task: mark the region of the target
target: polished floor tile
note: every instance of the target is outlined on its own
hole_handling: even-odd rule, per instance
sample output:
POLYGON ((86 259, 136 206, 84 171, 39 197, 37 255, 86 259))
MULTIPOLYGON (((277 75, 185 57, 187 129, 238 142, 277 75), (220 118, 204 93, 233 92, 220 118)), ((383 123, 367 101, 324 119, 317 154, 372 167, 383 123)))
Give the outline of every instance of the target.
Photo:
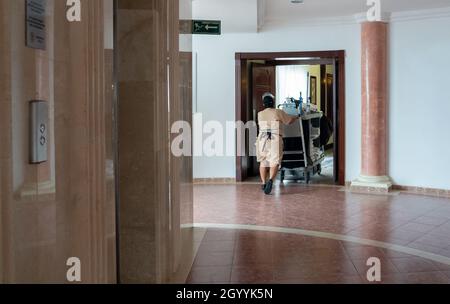
MULTIPOLYGON (((224 241, 224 246, 218 246, 220 242, 205 238, 202 243, 187 281, 190 284, 215 284, 219 283, 252 284, 256 283, 265 284, 273 283, 278 284, 373 284, 367 280, 367 275, 373 264, 368 263, 369 258, 379 258, 381 265, 381 282, 372 282, 376 284, 406 284, 427 283, 448 284, 450 280, 450 265, 440 263, 386 249, 334 240, 328 240, 324 244, 322 238, 271 232, 267 233, 256 231, 243 231, 235 230, 235 241, 224 241), (277 247, 267 250, 261 246, 256 250, 252 250, 252 245, 236 246, 243 240, 257 240, 261 245, 265 242, 272 243, 276 240, 277 247), (303 246, 308 243, 314 246, 303 246)), ((231 232, 212 230, 210 234, 220 238, 225 234, 229 236, 231 232)))
POLYGON ((400 272, 405 273, 428 272, 438 271, 437 267, 432 261, 428 261, 420 258, 414 257, 410 257, 408 258, 395 258, 391 259, 391 261, 400 272))
MULTIPOLYGON (((195 223, 204 223, 237 224, 296 228, 341 234, 404 245, 417 241, 425 245, 433 245, 437 238, 432 236, 440 236, 444 237, 450 235, 450 199, 408 194, 401 194, 392 196, 357 194, 341 191, 340 187, 329 186, 277 185, 273 195, 265 196, 260 190, 257 184, 247 184, 210 185, 195 185, 194 189, 195 205, 195 223)), ((442 243, 441 249, 450 246, 450 240, 442 243)))
POLYGON ((195 267, 192 269, 187 282, 194 284, 220 284, 229 283, 231 278, 231 268, 226 266, 209 266, 204 267, 195 267))
POLYGON ((274 283, 274 274, 273 265, 262 264, 260 265, 234 266, 232 269, 232 271, 230 283, 234 284, 245 283, 274 283))
POLYGON ((440 272, 420 272, 418 273, 410 273, 406 275, 406 280, 408 284, 450 284, 450 280, 444 273, 440 272))
POLYGON ((216 228, 208 228, 194 263, 187 283, 216 283, 351 284, 367 283, 368 259, 375 257, 380 259, 382 280, 380 284, 449 283, 450 266, 423 258, 429 257, 428 253, 450 258, 450 199, 407 194, 385 196, 381 195, 355 194, 343 191, 338 187, 329 186, 325 187, 297 185, 276 186, 272 196, 264 196, 256 184, 228 184, 224 185, 195 185, 194 190, 195 200, 194 219, 196 223, 204 223, 216 228), (395 245, 405 248, 402 252, 393 250, 395 245), (246 230, 238 225, 262 228, 246 230), (290 228, 295 229, 296 233, 287 233, 290 228), (386 245, 380 247, 374 240, 386 245), (336 239, 328 235, 342 236, 336 239), (417 250, 425 254, 416 254, 417 250))

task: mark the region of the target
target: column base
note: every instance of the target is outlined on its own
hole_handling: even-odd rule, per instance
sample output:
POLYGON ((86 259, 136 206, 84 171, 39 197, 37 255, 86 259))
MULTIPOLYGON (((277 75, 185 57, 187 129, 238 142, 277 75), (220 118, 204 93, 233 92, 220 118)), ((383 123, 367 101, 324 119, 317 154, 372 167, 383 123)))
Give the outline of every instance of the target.
POLYGON ((365 176, 361 175, 360 177, 351 183, 350 190, 353 192, 362 192, 389 193, 392 189, 392 182, 388 176, 365 176))

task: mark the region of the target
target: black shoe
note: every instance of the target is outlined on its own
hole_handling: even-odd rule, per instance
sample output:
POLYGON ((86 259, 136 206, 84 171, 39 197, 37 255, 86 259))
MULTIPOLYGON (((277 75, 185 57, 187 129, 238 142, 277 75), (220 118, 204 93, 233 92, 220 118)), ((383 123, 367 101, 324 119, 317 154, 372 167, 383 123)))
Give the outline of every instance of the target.
POLYGON ((269 180, 266 185, 264 191, 265 194, 267 195, 271 194, 273 186, 273 181, 271 180, 269 180))
POLYGON ((265 189, 267 184, 263 184, 261 187, 263 192, 265 189))

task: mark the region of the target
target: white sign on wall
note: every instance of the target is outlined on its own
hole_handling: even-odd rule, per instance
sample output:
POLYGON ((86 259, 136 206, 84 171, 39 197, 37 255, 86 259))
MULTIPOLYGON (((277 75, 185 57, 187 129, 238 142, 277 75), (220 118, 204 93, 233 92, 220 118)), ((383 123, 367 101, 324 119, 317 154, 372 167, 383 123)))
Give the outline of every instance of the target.
POLYGON ((46 14, 46 0, 26 0, 26 46, 31 48, 45 50, 46 48, 46 24, 45 20, 46 14))

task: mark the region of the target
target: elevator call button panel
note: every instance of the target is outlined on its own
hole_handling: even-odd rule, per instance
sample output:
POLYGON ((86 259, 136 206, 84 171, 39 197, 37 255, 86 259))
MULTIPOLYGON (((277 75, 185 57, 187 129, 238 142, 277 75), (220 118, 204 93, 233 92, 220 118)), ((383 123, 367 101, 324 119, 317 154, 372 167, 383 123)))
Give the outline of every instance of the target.
POLYGON ((38 100, 34 100, 30 102, 30 164, 37 164, 46 162, 48 157, 48 124, 49 116, 48 103, 45 101, 38 100))

